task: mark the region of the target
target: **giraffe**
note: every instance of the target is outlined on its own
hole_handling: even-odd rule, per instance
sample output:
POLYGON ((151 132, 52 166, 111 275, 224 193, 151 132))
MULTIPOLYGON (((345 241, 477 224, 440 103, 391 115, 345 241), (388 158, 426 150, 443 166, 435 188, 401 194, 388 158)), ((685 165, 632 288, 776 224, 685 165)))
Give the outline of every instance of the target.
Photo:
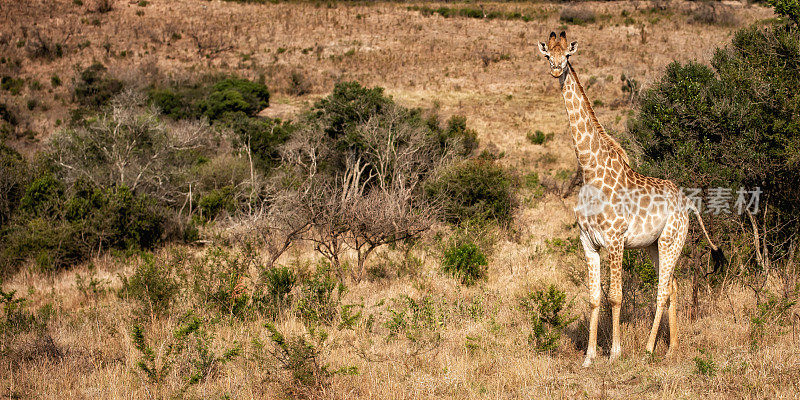
POLYGON ((670 341, 667 356, 671 355, 678 344, 676 305, 677 286, 673 271, 683 247, 689 224, 689 210, 694 212, 701 228, 712 249, 712 255, 717 265, 725 260, 722 253, 709 237, 697 208, 673 182, 639 174, 630 167, 626 152, 601 126, 568 58, 577 50, 577 42, 568 43, 564 31, 558 37, 552 31, 546 44, 540 41, 539 49, 549 63, 551 75, 559 80, 568 116, 576 154, 583 179, 583 184, 575 210, 582 245, 588 266, 589 303, 591 308, 588 345, 583 366, 589 367, 596 356, 598 318, 601 299, 600 258, 599 252, 602 247, 607 251, 610 268, 609 299, 612 309, 612 345, 609 358, 615 361, 621 354, 619 318, 622 298, 621 281, 622 258, 625 248, 646 248, 658 273, 658 282, 655 316, 646 347, 648 354, 653 352, 662 314, 668 301, 670 341))

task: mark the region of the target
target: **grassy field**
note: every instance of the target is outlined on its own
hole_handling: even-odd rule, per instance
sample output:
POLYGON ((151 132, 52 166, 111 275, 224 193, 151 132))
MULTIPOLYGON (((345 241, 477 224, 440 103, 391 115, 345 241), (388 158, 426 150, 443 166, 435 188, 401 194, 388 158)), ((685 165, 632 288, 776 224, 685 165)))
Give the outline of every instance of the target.
MULTIPOLYGON (((329 93, 336 81, 353 80, 383 88, 402 106, 436 108, 442 115, 465 114, 469 126, 477 131, 481 150, 502 154, 499 162, 522 176, 535 171, 554 188, 541 196, 523 188, 518 194, 520 206, 509 229, 488 232, 492 245, 487 280, 469 288, 441 272, 436 236, 450 232, 439 225, 409 252, 381 248, 373 259, 377 272, 361 282, 350 281, 337 304, 352 304, 362 317, 349 324, 339 321, 309 333, 297 301, 279 314, 274 326, 285 335, 304 337, 320 352, 313 360, 330 372, 306 382, 292 374, 287 351, 273 345, 265 317, 242 318, 195 309, 190 297, 181 295, 167 315, 143 314, 137 305, 114 294, 149 256, 107 254, 60 273, 40 273, 31 262, 2 285, 29 300, 26 307, 48 317, 45 333, 28 332, 0 345, 8 356, 0 360, 0 394, 5 398, 476 398, 797 398, 800 379, 799 334, 794 326, 770 325, 761 332, 750 319, 756 312, 752 290, 734 283, 699 288, 699 317, 690 322, 691 277, 679 278, 680 348, 667 360, 664 334, 652 358, 643 352, 651 322, 652 304, 627 316, 622 325, 622 359, 608 362, 610 320, 601 317, 601 355, 590 369, 579 368, 587 338, 587 299, 583 256, 575 243, 574 196, 563 198, 560 189, 574 174, 576 162, 557 80, 552 79, 535 45, 552 31, 565 30, 580 46, 572 61, 602 124, 614 134, 623 134, 632 105, 622 75, 647 88, 673 60, 709 62, 715 47, 724 46, 735 29, 772 16, 772 10, 757 6, 719 5, 711 12, 704 3, 680 2, 483 3, 483 11, 528 17, 471 18, 419 11, 424 7, 438 8, 441 4, 373 3, 362 4, 290 2, 259 4, 190 0, 116 1, 110 11, 99 13, 100 1, 13 2, 0 6, 0 74, 26 79, 18 94, 0 91, 0 100, 21 110, 12 146, 31 156, 70 115, 72 87, 81 69, 98 60, 129 86, 185 81, 213 72, 231 72, 253 79, 263 79, 272 92, 272 104, 304 106, 329 93), (555 350, 538 353, 529 339, 533 329, 529 313, 519 304, 526 295, 553 283, 566 293, 576 320, 563 333, 555 350), (187 324, 186 313, 193 310, 203 323, 184 344, 174 332, 187 324), (162 379, 150 379, 136 363, 169 366, 162 379), (131 332, 138 323, 154 358, 135 346, 131 332), (527 135, 537 131, 554 135, 542 145, 532 144, 527 135), (198 369, 205 371, 197 384, 188 385, 185 376, 198 369), (228 360, 222 355, 232 347, 239 351, 228 360)), ((192 283, 193 265, 207 265, 211 247, 168 245, 154 252, 156 261, 171 265, 192 283)), ((300 244, 278 260, 303 276, 312 276, 318 260, 311 245, 300 244)), ((475 7, 475 3, 446 3, 449 8, 475 7)), ((223 251, 238 255, 242 248, 226 247, 223 251)))

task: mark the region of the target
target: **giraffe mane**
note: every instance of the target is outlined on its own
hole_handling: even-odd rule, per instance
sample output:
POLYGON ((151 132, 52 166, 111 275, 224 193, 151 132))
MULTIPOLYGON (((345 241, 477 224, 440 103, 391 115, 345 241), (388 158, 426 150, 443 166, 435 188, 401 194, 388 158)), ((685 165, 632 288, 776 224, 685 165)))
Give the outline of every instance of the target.
POLYGON ((627 154, 620 144, 610 135, 605 130, 598 120, 585 92, 583 87, 578 78, 577 74, 571 64, 568 61, 569 71, 576 83, 583 101, 586 105, 590 119, 596 129, 600 134, 599 136, 603 142, 607 144, 611 150, 618 154, 625 164, 629 165, 630 162, 627 154))

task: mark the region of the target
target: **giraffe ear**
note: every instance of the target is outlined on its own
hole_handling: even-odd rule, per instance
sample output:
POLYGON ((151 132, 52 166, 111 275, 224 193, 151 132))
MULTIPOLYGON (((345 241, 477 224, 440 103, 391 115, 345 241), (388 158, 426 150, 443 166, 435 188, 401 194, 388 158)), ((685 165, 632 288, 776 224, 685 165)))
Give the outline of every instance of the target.
POLYGON ((538 43, 539 47, 539 51, 544 55, 548 55, 548 50, 547 46, 544 42, 540 42, 538 43))
POLYGON ((568 52, 567 50, 567 55, 571 55, 576 52, 577 48, 577 41, 574 41, 569 44, 568 52))

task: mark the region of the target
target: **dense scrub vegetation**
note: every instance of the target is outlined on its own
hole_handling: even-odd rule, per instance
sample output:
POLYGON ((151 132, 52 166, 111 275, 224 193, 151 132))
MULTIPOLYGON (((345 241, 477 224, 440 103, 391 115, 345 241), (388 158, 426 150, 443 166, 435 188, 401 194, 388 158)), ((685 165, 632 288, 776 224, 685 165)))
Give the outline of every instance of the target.
MULTIPOLYGON (((162 393, 180 396, 244 353, 287 377, 288 391, 306 393, 324 385, 333 375, 356 373, 355 366, 331 366, 326 358, 328 330, 370 332, 381 329, 389 340, 406 342, 416 355, 441 345, 440 331, 451 308, 430 299, 401 296, 366 312, 363 305, 343 303, 350 279, 415 273, 421 262, 411 252, 421 235, 437 221, 459 223, 459 242, 444 250, 445 271, 469 286, 485 278, 487 261, 483 242, 474 240, 468 226, 506 225, 514 205, 511 175, 491 160, 471 158, 478 144, 475 131, 468 128, 466 118, 457 115, 443 121, 434 111, 402 107, 377 88, 367 88, 355 82, 340 83, 291 122, 255 116, 269 101, 269 90, 262 84, 231 76, 207 77, 189 84, 131 89, 109 75, 100 63, 85 68, 73 91, 78 104, 71 122, 55 133, 31 162, 5 145, 0 148, 0 261, 4 278, 26 264, 38 271, 64 270, 110 250, 114 261, 134 265, 133 272, 120 276, 121 286, 112 291, 131 308, 130 340, 136 352, 136 369, 142 383, 162 393), (266 341, 256 338, 247 349, 237 342, 221 345, 212 332, 224 321, 250 321, 261 318, 268 320, 266 341), (280 266, 279 257, 300 241, 310 243, 322 259, 306 265, 280 266), (368 268, 371 255, 386 244, 406 254, 399 262, 383 258, 378 268, 368 268), (176 241, 192 242, 202 238, 214 243, 194 256, 184 246, 169 250, 157 249, 176 241), (298 318, 306 328, 303 334, 281 332, 275 325, 287 317, 298 318), (171 334, 160 340, 148 321, 167 321, 171 334), (179 388, 168 389, 169 380, 183 382, 179 388)), ((16 358, 27 345, 36 357, 58 356, 63 350, 50 336, 47 307, 35 312, 16 293, 4 293, 1 333, 6 344, 0 354, 16 358), (19 337, 36 333, 38 342, 31 346, 19 337)), ((76 274, 76 288, 95 304, 111 292, 107 280, 96 277, 91 265, 89 275, 76 274)), ((3 121, 14 122, 12 113, 3 108, 3 121)))
MULTIPOLYGON (((75 110, 72 124, 54 134, 36 161, 30 165, 10 148, 2 147, 3 186, 0 199, 3 242, 0 251, 7 275, 27 259, 48 270, 67 267, 108 249, 148 249, 163 241, 198 239, 198 228, 224 217, 241 229, 230 231, 231 239, 257 242, 266 247, 272 263, 297 240, 310 240, 339 273, 344 268, 339 255, 348 247, 359 254, 352 275, 359 280, 366 270, 367 257, 382 245, 415 238, 439 218, 454 222, 464 219, 507 222, 512 206, 510 176, 490 161, 463 161, 477 146, 476 132, 468 128, 464 117, 454 116, 443 123, 434 112, 401 107, 378 88, 366 88, 355 82, 338 83, 331 94, 315 103, 294 121, 255 117, 257 112, 269 104, 269 91, 263 84, 232 76, 210 76, 193 83, 146 88, 145 93, 122 87, 121 81, 109 76, 103 64, 95 63, 83 70, 73 92, 81 107, 75 110)), ((13 123, 13 114, 3 107, 3 120, 13 123)))

